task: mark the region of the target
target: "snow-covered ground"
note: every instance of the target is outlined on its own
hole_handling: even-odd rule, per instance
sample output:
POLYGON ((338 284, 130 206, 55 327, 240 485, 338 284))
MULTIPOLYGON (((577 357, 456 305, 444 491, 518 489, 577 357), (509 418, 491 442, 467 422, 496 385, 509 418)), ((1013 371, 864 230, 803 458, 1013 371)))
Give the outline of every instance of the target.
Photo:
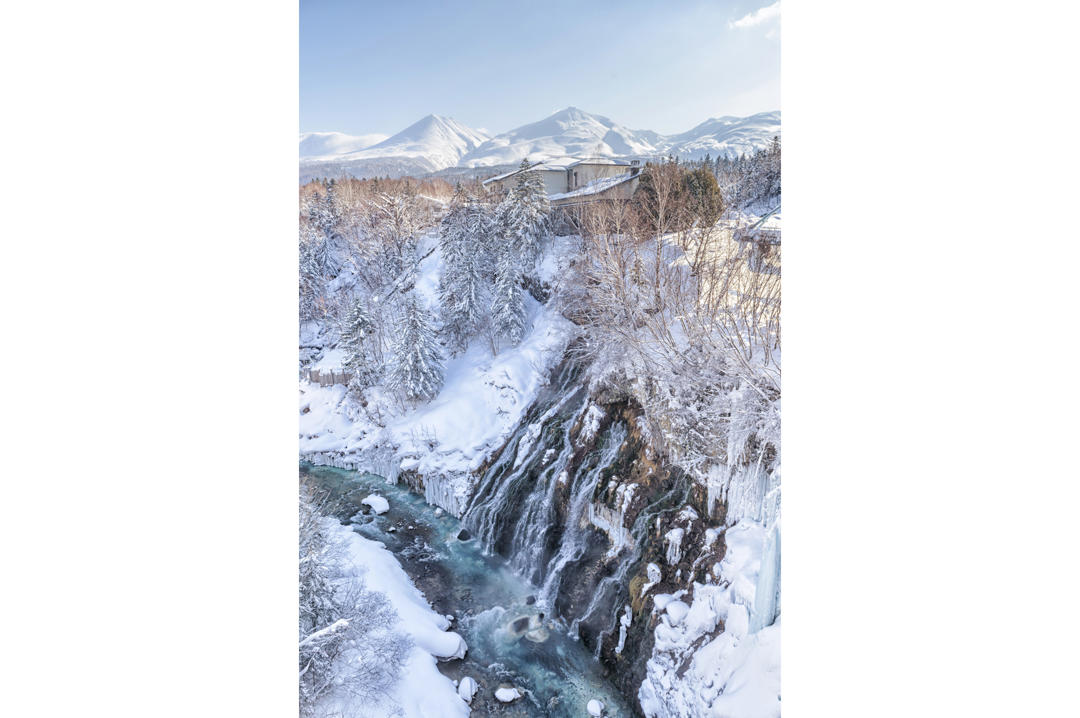
POLYGON ((437 667, 438 658, 462 657, 467 649, 465 642, 457 632, 447 631, 451 621, 433 610, 421 592, 417 589, 396 559, 380 542, 368 540, 332 518, 325 518, 325 525, 332 541, 340 541, 346 547, 345 558, 339 566, 339 581, 363 581, 367 590, 383 592, 400 617, 396 629, 412 637, 413 645, 398 682, 386 700, 379 704, 353 705, 348 695, 334 695, 325 705, 330 715, 359 716, 371 718, 466 718, 470 713, 468 705, 460 696, 452 680, 440 673, 437 667))
POLYGON ((681 601, 681 591, 674 595, 662 594, 652 596, 654 609, 663 614, 655 632, 654 651, 638 696, 644 713, 651 718, 682 718, 688 716, 719 718, 778 718, 780 714, 780 617, 768 626, 751 633, 756 611, 765 603, 757 594, 774 589, 771 572, 779 568, 767 558, 770 532, 756 522, 744 519, 725 532, 727 547, 723 560, 711 569, 718 585, 695 584, 692 605, 681 601), (722 621, 722 632, 715 633, 722 621))

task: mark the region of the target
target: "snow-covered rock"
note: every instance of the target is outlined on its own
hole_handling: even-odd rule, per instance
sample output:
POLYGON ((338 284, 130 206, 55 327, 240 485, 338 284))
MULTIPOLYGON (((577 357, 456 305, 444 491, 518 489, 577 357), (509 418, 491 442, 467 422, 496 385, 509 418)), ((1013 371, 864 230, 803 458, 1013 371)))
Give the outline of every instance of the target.
POLYGON ((727 529, 725 533, 726 553, 718 566, 718 585, 695 583, 691 605, 678 599, 685 591, 654 596, 655 609, 664 612, 664 619, 655 629, 653 655, 648 661, 638 696, 643 713, 650 718, 673 718, 684 716, 738 716, 742 718, 780 718, 780 619, 777 605, 775 621, 752 633, 750 617, 755 601, 766 538, 771 533, 753 521, 744 520, 727 529), (687 653, 695 645, 699 646, 690 656, 687 665, 687 653))
POLYGON ((370 507, 377 514, 382 514, 389 511, 389 503, 385 498, 377 494, 371 494, 363 499, 361 503, 370 507))
POLYGON ((672 625, 679 625, 686 616, 691 608, 679 600, 668 602, 664 609, 672 625))
POLYGON ((505 703, 509 703, 514 701, 521 697, 522 693, 515 687, 501 687, 494 692, 494 697, 501 702, 505 703))
POLYGON ((597 699, 591 699, 587 705, 587 711, 589 715, 597 718, 603 715, 605 704, 601 701, 597 699))
POLYGON ((470 704, 474 696, 478 690, 478 686, 476 682, 473 678, 467 676, 462 678, 457 688, 458 695, 465 703, 470 704))

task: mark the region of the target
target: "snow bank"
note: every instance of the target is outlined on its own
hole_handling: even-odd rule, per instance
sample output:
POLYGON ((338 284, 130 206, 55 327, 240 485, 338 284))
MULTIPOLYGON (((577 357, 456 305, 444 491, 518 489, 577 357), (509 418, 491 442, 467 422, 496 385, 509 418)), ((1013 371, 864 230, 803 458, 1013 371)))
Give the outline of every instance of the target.
MULTIPOLYGON (((665 611, 663 620, 656 626, 653 658, 648 661, 646 675, 638 694, 643 713, 651 718, 672 718, 684 716, 758 718, 780 718, 780 618, 752 633, 751 619, 759 586, 773 586, 772 579, 762 580, 763 553, 767 554, 774 530, 767 530, 758 523, 744 520, 724 532, 727 549, 719 567, 719 585, 694 584, 694 600, 689 606, 675 595, 654 596, 655 609, 665 611), (679 675, 687 653, 696 642, 701 646, 692 655, 688 669, 679 675)), ((774 570, 766 554, 765 573, 774 570)))
POLYGON ((327 531, 338 536, 346 547, 346 560, 340 565, 340 573, 346 580, 351 577, 364 580, 367 588, 384 593, 399 615, 399 629, 412 637, 414 644, 400 680, 387 701, 380 705, 343 706, 345 716, 354 713, 371 718, 388 718, 395 715, 404 718, 466 718, 471 712, 451 680, 440 673, 437 667, 437 657, 462 656, 466 649, 464 640, 457 633, 445 631, 451 624, 445 617, 434 612, 423 595, 415 586, 395 558, 382 543, 362 537, 333 519, 325 519, 327 531))

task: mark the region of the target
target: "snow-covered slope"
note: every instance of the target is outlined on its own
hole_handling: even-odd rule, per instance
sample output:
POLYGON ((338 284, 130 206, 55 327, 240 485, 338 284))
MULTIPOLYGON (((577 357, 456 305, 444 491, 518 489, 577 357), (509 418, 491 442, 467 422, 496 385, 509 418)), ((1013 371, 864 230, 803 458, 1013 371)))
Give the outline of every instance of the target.
MULTIPOLYGON (((446 361, 445 382, 435 399, 415 405, 403 405, 379 385, 368 391, 366 412, 361 410, 342 384, 322 387, 305 379, 300 382, 299 448, 302 460, 348 468, 379 466, 381 475, 393 480, 401 470, 414 470, 425 477, 426 500, 460 517, 473 484, 471 474, 499 448, 517 427, 577 331, 554 307, 539 304, 526 294, 527 330, 519 345, 503 347, 495 357, 486 343, 475 339, 465 352, 446 361), (374 425, 369 416, 380 416, 381 425, 374 425)), ((434 309, 437 304, 442 251, 437 249, 420 263, 414 290, 423 303, 434 309)), ((568 238, 557 238, 540 271, 541 278, 548 281, 566 272, 576 245, 568 238)), ((328 347, 316 366, 330 368, 341 365, 342 351, 328 347)), ((311 335, 301 340, 306 347, 318 341, 311 335)), ((436 236, 423 237, 422 244, 435 243, 436 236)), ((311 334, 313 327, 309 322, 300 329, 311 334)))
POLYGON ((301 134, 299 138, 299 155, 301 159, 326 158, 333 157, 367 148, 389 139, 387 135, 378 133, 361 135, 350 135, 338 132, 310 132, 301 134))
POLYGON ((594 115, 574 107, 568 107, 538 122, 528 124, 492 138, 461 158, 460 165, 470 167, 515 164, 527 156, 530 160, 593 156, 620 156, 652 154, 656 150, 648 138, 649 133, 640 133, 626 128, 605 117, 594 115))
POLYGON ((487 135, 452 119, 435 115, 428 115, 404 130, 369 147, 333 154, 304 157, 302 148, 300 166, 301 181, 316 177, 332 177, 349 175, 359 178, 379 176, 418 176, 457 165, 461 157, 488 139, 487 135))
POLYGON ((468 705, 459 698, 455 685, 437 669, 438 658, 463 655, 468 648, 459 634, 448 630, 451 621, 435 612, 393 555, 382 543, 365 538, 330 517, 324 521, 324 530, 345 548, 345 559, 339 564, 339 581, 344 584, 362 582, 367 589, 382 592, 390 601, 398 615, 397 630, 408 635, 413 641, 402 677, 382 702, 356 706, 354 698, 344 691, 332 694, 324 707, 327 715, 363 715, 372 718, 412 717, 435 718, 466 718, 471 714, 468 705))
POLYGON ((335 159, 344 160, 369 159, 391 157, 407 157, 427 160, 432 166, 432 171, 456 165, 463 156, 487 140, 489 136, 452 119, 432 114, 427 116, 395 135, 371 147, 342 155, 335 159))
POLYGON ((699 159, 707 153, 714 157, 725 155, 731 156, 751 152, 768 144, 773 137, 781 134, 781 117, 779 111, 759 113, 745 118, 728 116, 709 119, 686 132, 661 138, 658 148, 664 154, 672 154, 687 158, 699 159))

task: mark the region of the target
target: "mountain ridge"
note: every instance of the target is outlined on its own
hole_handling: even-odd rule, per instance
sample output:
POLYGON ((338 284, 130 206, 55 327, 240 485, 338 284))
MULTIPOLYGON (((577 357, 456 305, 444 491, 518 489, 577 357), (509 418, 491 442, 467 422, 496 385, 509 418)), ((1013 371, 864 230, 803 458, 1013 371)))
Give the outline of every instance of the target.
POLYGON ((673 155, 688 159, 700 159, 705 156, 736 156, 765 146, 781 132, 780 110, 762 112, 744 117, 724 116, 709 118, 682 133, 663 135, 650 130, 632 130, 604 116, 570 106, 539 120, 493 136, 447 117, 430 114, 396 134, 373 145, 345 152, 300 158, 302 176, 316 176, 319 171, 367 176, 423 174, 456 168, 479 170, 517 164, 522 160, 554 162, 592 156, 645 159, 673 155))

